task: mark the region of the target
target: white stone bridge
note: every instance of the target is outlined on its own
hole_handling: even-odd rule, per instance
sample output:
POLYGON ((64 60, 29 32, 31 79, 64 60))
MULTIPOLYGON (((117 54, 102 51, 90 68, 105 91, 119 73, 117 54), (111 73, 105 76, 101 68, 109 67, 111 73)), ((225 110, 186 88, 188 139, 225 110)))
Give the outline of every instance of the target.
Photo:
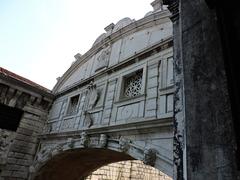
POLYGON ((145 164, 153 166, 169 176, 173 176, 173 95, 174 91, 172 39, 172 24, 169 18, 170 14, 168 10, 158 9, 149 13, 143 18, 137 21, 126 17, 115 24, 111 24, 105 28, 106 32, 99 36, 89 51, 83 55, 75 55, 76 60, 59 80, 53 90, 55 99, 49 114, 43 133, 39 136, 40 142, 34 161, 30 169, 31 175, 30 179, 49 179, 53 180, 68 179, 81 179, 96 169, 109 163, 134 159, 142 160, 145 164))

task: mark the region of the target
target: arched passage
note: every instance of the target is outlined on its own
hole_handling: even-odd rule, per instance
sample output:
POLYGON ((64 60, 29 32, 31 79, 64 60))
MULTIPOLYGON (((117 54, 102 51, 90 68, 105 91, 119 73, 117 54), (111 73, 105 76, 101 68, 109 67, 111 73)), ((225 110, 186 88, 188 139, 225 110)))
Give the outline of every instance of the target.
POLYGON ((52 180, 79 180, 84 177, 85 177, 92 172, 100 167, 110 163, 127 160, 133 160, 134 158, 124 153, 119 152, 107 149, 101 149, 93 148, 91 149, 79 149, 69 150, 55 156, 48 161, 35 175, 35 180, 47 180, 45 179, 52 180))

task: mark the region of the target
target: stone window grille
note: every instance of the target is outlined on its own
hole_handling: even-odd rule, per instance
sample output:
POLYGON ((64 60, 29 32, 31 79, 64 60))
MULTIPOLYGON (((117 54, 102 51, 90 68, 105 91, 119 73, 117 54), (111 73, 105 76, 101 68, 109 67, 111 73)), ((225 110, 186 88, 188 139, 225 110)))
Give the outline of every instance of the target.
POLYGON ((73 114, 77 113, 78 102, 79 100, 79 95, 77 95, 72 97, 71 96, 70 100, 67 112, 67 115, 73 115, 73 114))
POLYGON ((144 71, 141 70, 137 71, 129 76, 125 77, 124 80, 123 97, 126 98, 132 98, 138 96, 142 94, 142 90, 143 76, 143 72, 144 71))

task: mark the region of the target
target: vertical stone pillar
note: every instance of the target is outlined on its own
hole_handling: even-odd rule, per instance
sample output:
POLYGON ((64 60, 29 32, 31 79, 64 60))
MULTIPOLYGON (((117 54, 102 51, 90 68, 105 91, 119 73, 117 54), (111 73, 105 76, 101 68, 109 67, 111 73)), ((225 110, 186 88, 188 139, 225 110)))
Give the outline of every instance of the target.
POLYGON ((176 89, 174 95, 174 130, 173 153, 174 156, 173 159, 174 166, 173 179, 177 180, 181 180, 186 179, 186 167, 183 165, 186 164, 186 158, 185 153, 186 151, 185 136, 184 109, 185 111, 184 104, 184 83, 183 74, 183 64, 181 56, 181 26, 179 16, 179 1, 177 0, 166 2, 170 4, 169 5, 168 8, 172 14, 171 19, 173 23, 173 43, 174 65, 174 71, 175 87, 176 89))
POLYGON ((174 45, 175 77, 176 82, 175 107, 174 154, 174 179, 178 179, 211 180, 215 179, 222 180, 232 180, 237 179, 236 173, 235 150, 235 141, 233 131, 233 125, 231 112, 224 64, 219 32, 217 26, 215 11, 208 8, 205 1, 189 0, 180 0, 179 2, 174 0, 164 1, 169 4, 169 9, 172 13, 174 45), (179 19, 177 11, 179 7, 179 19))

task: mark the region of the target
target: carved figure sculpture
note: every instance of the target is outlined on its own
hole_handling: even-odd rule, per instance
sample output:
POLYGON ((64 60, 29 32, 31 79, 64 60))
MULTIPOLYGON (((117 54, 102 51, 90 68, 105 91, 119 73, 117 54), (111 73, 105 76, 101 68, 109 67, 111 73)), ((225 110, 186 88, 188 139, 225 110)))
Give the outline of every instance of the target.
POLYGON ((147 165, 154 166, 155 165, 156 157, 156 150, 154 149, 148 148, 144 150, 144 157, 143 162, 147 165))
POLYGON ((129 147, 130 147, 130 143, 131 141, 125 138, 121 137, 120 137, 119 141, 120 149, 124 152, 128 151, 129 147))
POLYGON ((105 148, 106 147, 108 142, 107 143, 108 139, 108 138, 106 134, 102 134, 100 135, 99 144, 101 148, 105 148))
POLYGON ((89 142, 89 138, 86 132, 82 132, 81 135, 80 141, 80 145, 82 145, 84 147, 88 147, 89 142))

